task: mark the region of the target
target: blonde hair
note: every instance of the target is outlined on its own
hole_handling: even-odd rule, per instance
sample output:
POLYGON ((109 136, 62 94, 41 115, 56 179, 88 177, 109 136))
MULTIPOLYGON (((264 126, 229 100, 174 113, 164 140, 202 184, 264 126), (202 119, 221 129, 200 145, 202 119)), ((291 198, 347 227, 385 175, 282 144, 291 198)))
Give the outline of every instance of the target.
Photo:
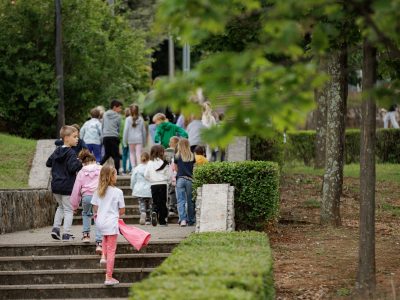
POLYGON ((60 138, 64 139, 64 137, 72 135, 74 132, 78 132, 78 131, 75 127, 66 125, 64 125, 60 130, 60 138))
POLYGON ((177 150, 177 155, 181 157, 184 162, 194 161, 194 156, 190 149, 190 145, 188 139, 184 138, 181 138, 178 143, 177 150))
POLYGON ((105 196, 108 186, 113 185, 112 183, 112 179, 116 171, 115 167, 109 163, 105 163, 102 168, 100 172, 99 183, 97 191, 99 197, 103 198, 105 196))
POLYGON ((158 113, 154 115, 153 118, 153 122, 159 121, 163 122, 166 121, 166 117, 165 115, 161 113, 158 113))
POLYGON ((175 136, 172 136, 169 141, 169 145, 170 147, 175 149, 179 141, 179 137, 175 136))

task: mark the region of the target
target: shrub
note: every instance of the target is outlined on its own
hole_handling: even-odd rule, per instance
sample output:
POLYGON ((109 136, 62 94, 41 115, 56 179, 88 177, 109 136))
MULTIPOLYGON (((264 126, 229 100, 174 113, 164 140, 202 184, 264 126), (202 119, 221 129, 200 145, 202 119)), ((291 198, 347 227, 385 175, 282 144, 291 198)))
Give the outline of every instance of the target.
POLYGON ((347 164, 354 163, 358 163, 360 160, 360 130, 356 129, 348 129, 350 130, 346 130, 345 137, 345 163, 347 164))
POLYGON ((280 165, 282 165, 284 160, 285 153, 285 149, 283 141, 283 135, 279 133, 275 133, 271 138, 267 139, 255 136, 250 138, 250 143, 251 159, 257 161, 271 161, 276 162, 280 165))
POLYGON ((236 228, 240 230, 249 229, 253 229, 262 230, 267 223, 275 218, 278 212, 279 206, 279 165, 273 162, 251 161, 245 161, 243 162, 225 162, 206 164, 195 169, 194 174, 194 182, 193 186, 195 191, 204 184, 217 184, 228 183, 235 187, 234 199, 235 203, 235 218, 236 228))
POLYGON ((376 154, 378 162, 389 163, 400 163, 400 129, 382 129, 377 131, 376 154))
POLYGON ((144 281, 134 284, 131 290, 131 299, 139 300, 150 299, 157 300, 166 299, 170 300, 187 299, 199 300, 226 299, 250 300, 259 299, 274 299, 275 294, 273 280, 272 257, 266 234, 254 232, 233 232, 231 233, 209 233, 193 234, 174 249, 173 254, 144 281))
POLYGON ((287 145, 288 153, 287 157, 291 160, 297 160, 304 161, 304 165, 311 165, 315 157, 315 150, 314 152, 315 146, 314 147, 315 139, 315 131, 300 131, 296 132, 289 132, 288 134, 287 145))

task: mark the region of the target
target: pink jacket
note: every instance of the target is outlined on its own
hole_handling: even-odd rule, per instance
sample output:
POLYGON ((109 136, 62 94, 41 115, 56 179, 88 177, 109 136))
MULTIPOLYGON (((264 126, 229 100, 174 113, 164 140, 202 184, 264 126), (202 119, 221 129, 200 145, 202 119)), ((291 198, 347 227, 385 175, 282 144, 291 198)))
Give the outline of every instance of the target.
POLYGON ((73 209, 75 210, 78 208, 80 201, 83 196, 89 195, 93 195, 98 186, 99 177, 101 168, 101 166, 96 164, 90 164, 83 167, 78 173, 76 179, 70 199, 71 204, 73 209))
POLYGON ((134 226, 130 226, 126 225, 124 221, 120 218, 118 222, 120 232, 131 245, 138 251, 143 247, 148 245, 149 242, 151 237, 151 234, 141 229, 134 226))

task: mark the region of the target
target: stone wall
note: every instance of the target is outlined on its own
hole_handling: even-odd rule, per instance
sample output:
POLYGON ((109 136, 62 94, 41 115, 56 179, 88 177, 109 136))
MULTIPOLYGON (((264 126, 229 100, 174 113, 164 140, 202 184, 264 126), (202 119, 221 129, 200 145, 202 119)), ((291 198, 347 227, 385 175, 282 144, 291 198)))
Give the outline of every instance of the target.
POLYGON ((23 230, 27 230, 52 225, 56 207, 56 203, 51 192, 46 189, 26 189, 22 190, 0 190, 0 234, 23 230))

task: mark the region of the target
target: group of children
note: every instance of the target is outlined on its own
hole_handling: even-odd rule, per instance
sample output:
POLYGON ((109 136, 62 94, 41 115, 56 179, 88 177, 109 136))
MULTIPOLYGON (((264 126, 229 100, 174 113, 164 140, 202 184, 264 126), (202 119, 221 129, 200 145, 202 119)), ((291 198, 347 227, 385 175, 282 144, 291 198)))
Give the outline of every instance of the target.
MULTIPOLYGON (((110 285, 118 284, 118 280, 112 278, 118 232, 118 220, 125 212, 125 206, 123 192, 115 186, 117 178, 117 170, 112 160, 105 163, 101 166, 93 153, 87 149, 82 149, 77 156, 75 149, 79 141, 79 132, 77 128, 72 126, 63 126, 60 131, 60 135, 62 143, 48 159, 46 165, 51 168, 52 178, 51 187, 58 205, 54 220, 51 236, 56 240, 70 241, 74 239, 71 229, 74 214, 77 210, 80 202, 82 202, 83 242, 90 242, 90 226, 93 215, 96 225, 96 253, 101 255, 100 263, 106 265, 106 278, 103 284, 110 285), (62 236, 60 229, 64 219, 62 236)), ((196 163, 201 164, 207 162, 204 156, 205 148, 197 145, 195 149, 196 154, 192 153, 188 138, 172 136, 169 141, 167 149, 158 144, 151 147, 150 154, 142 152, 140 156, 140 164, 133 170, 131 179, 132 195, 139 198, 140 216, 140 224, 147 224, 167 226, 168 215, 167 198, 171 199, 168 204, 171 212, 178 212, 180 226, 195 225, 195 215, 194 204, 192 200, 192 189, 193 169, 196 163), (176 194, 177 203, 173 200, 176 194)), ((165 134, 157 138, 165 140, 165 134)))

